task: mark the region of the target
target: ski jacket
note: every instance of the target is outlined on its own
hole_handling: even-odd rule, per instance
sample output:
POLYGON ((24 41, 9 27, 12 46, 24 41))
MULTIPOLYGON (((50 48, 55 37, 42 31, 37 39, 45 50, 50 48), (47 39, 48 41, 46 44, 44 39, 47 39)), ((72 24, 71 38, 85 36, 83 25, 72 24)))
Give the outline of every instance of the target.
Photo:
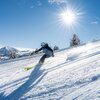
POLYGON ((43 54, 44 53, 49 56, 54 56, 53 50, 47 45, 45 45, 45 46, 40 48, 38 51, 39 51, 43 50, 43 54))

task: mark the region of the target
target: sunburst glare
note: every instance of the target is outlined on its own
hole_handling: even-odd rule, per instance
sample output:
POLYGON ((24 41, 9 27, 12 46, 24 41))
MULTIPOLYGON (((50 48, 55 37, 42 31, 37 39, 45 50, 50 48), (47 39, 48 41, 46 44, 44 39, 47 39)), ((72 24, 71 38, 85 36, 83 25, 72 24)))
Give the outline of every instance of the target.
POLYGON ((82 17, 83 13, 82 11, 81 13, 79 9, 71 8, 67 8, 69 7, 62 9, 61 10, 58 15, 58 22, 59 22, 61 26, 66 26, 70 28, 71 28, 75 27, 79 25, 80 18, 82 17))
POLYGON ((70 25, 74 23, 75 22, 77 17, 74 12, 69 10, 70 11, 63 11, 60 15, 61 21, 66 24, 70 25))

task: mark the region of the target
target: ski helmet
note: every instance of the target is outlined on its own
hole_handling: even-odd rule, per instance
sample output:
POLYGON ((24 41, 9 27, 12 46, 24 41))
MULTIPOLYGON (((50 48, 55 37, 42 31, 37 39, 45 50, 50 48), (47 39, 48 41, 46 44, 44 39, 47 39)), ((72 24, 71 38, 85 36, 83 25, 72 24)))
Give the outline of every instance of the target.
POLYGON ((43 43, 42 41, 41 46, 44 47, 46 43, 44 41, 43 43))

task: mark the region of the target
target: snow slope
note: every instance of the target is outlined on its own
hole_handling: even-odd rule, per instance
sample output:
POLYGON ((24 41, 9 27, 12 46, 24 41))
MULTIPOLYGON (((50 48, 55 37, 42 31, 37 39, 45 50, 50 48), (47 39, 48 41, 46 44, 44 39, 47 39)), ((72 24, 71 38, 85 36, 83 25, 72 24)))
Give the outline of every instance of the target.
POLYGON ((63 50, 61 50, 55 53, 55 57, 46 59, 45 63, 41 66, 37 64, 41 56, 39 55, 31 57, 33 58, 24 59, 12 62, 5 63, 1 63, 0 66, 0 100, 100 100, 100 41, 95 41, 97 42, 92 42, 81 46, 63 50), (33 66, 33 68, 27 71, 23 69, 27 66, 33 66))

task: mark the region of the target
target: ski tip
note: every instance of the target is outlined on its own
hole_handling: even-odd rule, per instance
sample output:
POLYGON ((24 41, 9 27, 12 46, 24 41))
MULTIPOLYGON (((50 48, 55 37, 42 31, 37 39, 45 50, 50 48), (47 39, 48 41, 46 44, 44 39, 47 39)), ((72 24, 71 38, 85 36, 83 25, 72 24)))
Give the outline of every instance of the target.
POLYGON ((32 67, 33 69, 32 65, 31 67, 25 67, 24 70, 27 71, 31 69, 32 67))

